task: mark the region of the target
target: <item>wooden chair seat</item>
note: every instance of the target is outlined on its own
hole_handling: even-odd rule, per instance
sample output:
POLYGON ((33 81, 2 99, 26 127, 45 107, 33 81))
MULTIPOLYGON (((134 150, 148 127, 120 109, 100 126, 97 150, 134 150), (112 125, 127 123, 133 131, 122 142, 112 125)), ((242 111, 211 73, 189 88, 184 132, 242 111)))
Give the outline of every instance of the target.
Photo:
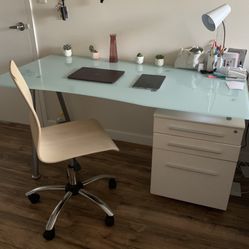
POLYGON ((118 148, 96 120, 91 119, 86 121, 74 121, 57 125, 41 128, 41 136, 39 145, 37 149, 38 156, 40 160, 46 163, 53 163, 62 161, 77 157, 99 152, 110 150, 118 150, 118 148))

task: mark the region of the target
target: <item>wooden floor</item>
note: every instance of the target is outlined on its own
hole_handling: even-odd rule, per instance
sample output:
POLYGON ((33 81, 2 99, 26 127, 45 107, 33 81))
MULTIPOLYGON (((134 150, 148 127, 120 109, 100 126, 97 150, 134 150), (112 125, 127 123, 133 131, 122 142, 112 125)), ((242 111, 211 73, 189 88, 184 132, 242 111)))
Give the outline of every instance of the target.
MULTIPOLYGON (((210 248, 235 249, 249 249, 249 194, 242 198, 231 198, 227 212, 220 211, 152 195, 149 191, 150 181, 151 147, 137 145, 121 142, 116 142, 121 149, 119 153, 111 152, 94 155, 79 159, 84 168, 80 174, 82 178, 104 173, 115 174, 118 180, 118 190, 109 190, 105 181, 89 186, 88 190, 93 192, 106 201, 116 214, 116 223, 114 227, 105 227, 103 220, 104 216, 103 212, 87 200, 77 196, 71 199, 63 211, 56 225, 56 239, 48 242, 43 239, 42 235, 46 221, 55 205, 64 194, 59 192, 42 193, 42 199, 39 204, 31 205, 24 195, 25 192, 39 185, 66 183, 65 170, 66 163, 41 166, 42 179, 36 181, 31 179, 31 138, 29 130, 26 126, 10 124, 0 124, 0 249, 167 249, 206 249, 210 248)), ((244 179, 243 184, 244 191, 249 191, 249 181, 244 179)))

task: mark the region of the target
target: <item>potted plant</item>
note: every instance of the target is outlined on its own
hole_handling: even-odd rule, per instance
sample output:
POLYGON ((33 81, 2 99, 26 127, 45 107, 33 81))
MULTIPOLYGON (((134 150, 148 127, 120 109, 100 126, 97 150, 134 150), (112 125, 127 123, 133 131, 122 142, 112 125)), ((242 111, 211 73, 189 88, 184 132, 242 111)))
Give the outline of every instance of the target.
POLYGON ((92 55, 92 59, 95 59, 96 60, 100 58, 100 56, 99 52, 95 49, 93 45, 90 45, 89 47, 89 51, 90 51, 92 55))
POLYGON ((144 58, 143 54, 139 53, 138 52, 136 59, 137 64, 143 64, 144 60, 144 58))
POLYGON ((160 67, 164 65, 164 56, 160 54, 159 54, 155 56, 155 65, 160 66, 160 67))
POLYGON ((64 55, 67 57, 71 57, 72 55, 72 46, 69 44, 65 44, 63 47, 64 55))

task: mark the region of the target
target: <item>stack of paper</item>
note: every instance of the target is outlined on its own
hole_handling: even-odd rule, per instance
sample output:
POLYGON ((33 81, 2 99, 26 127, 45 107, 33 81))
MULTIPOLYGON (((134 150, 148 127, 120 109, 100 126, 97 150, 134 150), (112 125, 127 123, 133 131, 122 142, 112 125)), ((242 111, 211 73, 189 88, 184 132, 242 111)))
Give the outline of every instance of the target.
POLYGON ((240 68, 230 68, 227 73, 226 82, 226 83, 230 90, 231 89, 243 90, 246 83, 247 73, 246 69, 240 68))
POLYGON ((233 89, 237 90, 235 89, 239 90, 243 90, 246 83, 245 81, 241 82, 242 81, 227 81, 226 83, 229 89, 233 89))
POLYGON ((246 80, 247 76, 247 72, 246 69, 242 68, 238 67, 240 68, 229 68, 227 75, 228 78, 236 78, 236 80, 246 80))

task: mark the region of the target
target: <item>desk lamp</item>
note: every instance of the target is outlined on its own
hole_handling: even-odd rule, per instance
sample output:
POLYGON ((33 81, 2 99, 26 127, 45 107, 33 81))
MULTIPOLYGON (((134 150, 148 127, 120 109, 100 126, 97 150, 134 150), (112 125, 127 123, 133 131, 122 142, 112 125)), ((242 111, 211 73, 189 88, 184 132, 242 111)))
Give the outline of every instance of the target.
POLYGON ((207 13, 202 15, 202 21, 206 28, 211 31, 214 31, 222 24, 224 32, 223 44, 223 48, 225 48, 226 30, 224 19, 229 15, 231 11, 231 7, 227 4, 222 4, 224 5, 220 6, 213 10, 207 13))

